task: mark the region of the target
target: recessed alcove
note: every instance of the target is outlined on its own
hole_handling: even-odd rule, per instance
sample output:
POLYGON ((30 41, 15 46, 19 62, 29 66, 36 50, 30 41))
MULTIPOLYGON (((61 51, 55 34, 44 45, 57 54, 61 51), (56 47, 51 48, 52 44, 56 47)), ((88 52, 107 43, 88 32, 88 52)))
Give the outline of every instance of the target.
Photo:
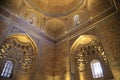
POLYGON ((120 49, 119 45, 120 41, 120 22, 119 24, 120 18, 120 3, 116 0, 62 0, 64 1, 58 0, 2 0, 0 4, 0 80, 120 80, 120 53, 119 55, 120 49))

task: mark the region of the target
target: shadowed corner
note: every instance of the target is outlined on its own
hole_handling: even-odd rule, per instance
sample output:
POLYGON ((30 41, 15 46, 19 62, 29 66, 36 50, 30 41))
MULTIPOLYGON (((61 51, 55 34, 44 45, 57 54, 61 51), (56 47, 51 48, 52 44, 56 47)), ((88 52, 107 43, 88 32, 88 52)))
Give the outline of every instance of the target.
POLYGON ((118 2, 120 2, 120 0, 115 0, 118 2))
POLYGON ((7 0, 0 0, 0 6, 2 6, 6 4, 7 2, 7 0))

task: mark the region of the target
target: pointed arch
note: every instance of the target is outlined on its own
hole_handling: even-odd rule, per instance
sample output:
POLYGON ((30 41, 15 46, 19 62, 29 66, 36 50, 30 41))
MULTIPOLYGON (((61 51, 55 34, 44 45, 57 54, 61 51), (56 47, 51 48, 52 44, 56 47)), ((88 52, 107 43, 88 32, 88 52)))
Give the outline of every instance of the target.
POLYGON ((80 35, 74 42, 71 47, 70 49, 70 53, 71 65, 71 72, 74 73, 75 73, 75 58, 74 60, 75 56, 75 53, 77 49, 80 45, 85 45, 89 44, 93 41, 96 40, 98 40, 98 38, 92 35, 80 35))
POLYGON ((16 39, 18 41, 24 44, 25 42, 25 44, 30 43, 31 44, 35 51, 36 52, 38 52, 38 49, 36 44, 32 38, 28 35, 26 34, 19 33, 17 34, 8 35, 6 39, 5 40, 12 38, 16 39))
POLYGON ((38 50, 37 46, 33 40, 29 35, 25 34, 14 34, 7 36, 7 38, 2 42, 1 49, 0 51, 2 55, 0 55, 0 57, 5 58, 11 58, 15 59, 15 62, 19 63, 20 66, 22 70, 27 71, 32 71, 35 67, 36 59, 38 51, 38 50))
POLYGON ((74 42, 71 47, 70 52, 74 52, 75 50, 79 45, 88 44, 92 41, 94 40, 98 40, 98 38, 92 35, 80 35, 74 42))

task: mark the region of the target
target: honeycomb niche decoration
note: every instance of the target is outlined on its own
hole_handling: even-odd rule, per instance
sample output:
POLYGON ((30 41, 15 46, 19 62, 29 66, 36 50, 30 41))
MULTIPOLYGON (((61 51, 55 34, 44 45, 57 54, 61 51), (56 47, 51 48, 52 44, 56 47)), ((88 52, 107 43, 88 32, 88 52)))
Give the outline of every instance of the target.
POLYGON ((101 43, 97 41, 90 41, 92 42, 88 45, 82 45, 78 46, 77 50, 76 50, 74 55, 75 59, 75 62, 77 63, 75 63, 79 69, 79 71, 84 71, 85 68, 88 62, 89 61, 90 61, 95 58, 97 57, 95 56, 99 56, 96 58, 100 58, 103 62, 104 61, 105 64, 109 64, 108 63, 107 57, 104 51, 103 47, 101 43))
POLYGON ((35 45, 31 39, 26 35, 22 34, 18 34, 16 35, 12 35, 8 37, 3 41, 1 46, 0 49, 0 59, 2 60, 3 58, 6 59, 4 58, 8 59, 10 58, 16 61, 18 61, 16 62, 20 65, 21 69, 21 70, 28 71, 33 69, 33 65, 35 65, 32 63, 35 63, 35 57, 37 54, 37 49, 35 45))
MULTIPOLYGON (((75 58, 75 61, 78 66, 76 67, 81 67, 81 63, 82 64, 85 64, 83 65, 82 66, 83 67, 84 66, 84 68, 87 63, 87 62, 86 58, 87 59, 95 58, 97 56, 101 59, 107 64, 108 64, 108 62, 107 57, 104 51, 103 47, 101 43, 96 37, 89 35, 81 35, 74 43, 72 47, 71 48, 72 52, 73 51, 71 55, 72 58, 75 58)), ((80 68, 80 72, 81 71, 85 69, 80 68)))
POLYGON ((27 0, 29 3, 31 5, 36 9, 41 12, 47 15, 52 16, 61 16, 66 15, 77 8, 81 5, 82 5, 82 4, 84 0, 27 0))
MULTIPOLYGON (((93 59, 97 59, 101 61, 104 66, 108 67, 107 69, 109 69, 109 64, 108 61, 106 54, 103 48, 102 44, 98 38, 94 36, 90 35, 81 35, 73 44, 71 48, 70 60, 71 62, 71 73, 75 75, 76 76, 78 77, 75 77, 75 80, 80 80, 78 79, 82 80, 86 80, 86 78, 87 74, 92 73, 88 71, 88 67, 90 64, 90 63, 93 59)), ((109 78, 114 78, 110 76, 109 76, 109 78)), ((109 74, 112 75, 112 73, 109 74)), ((106 73, 105 71, 104 73, 106 73)), ((106 77, 105 75, 104 77, 106 77)))

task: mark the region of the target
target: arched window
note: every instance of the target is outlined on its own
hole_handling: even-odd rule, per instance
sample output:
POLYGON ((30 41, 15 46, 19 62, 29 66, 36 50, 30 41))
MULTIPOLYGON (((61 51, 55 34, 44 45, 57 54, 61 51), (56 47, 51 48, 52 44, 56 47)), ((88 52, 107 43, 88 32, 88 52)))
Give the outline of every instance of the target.
POLYGON ((13 67, 13 62, 11 61, 7 61, 5 65, 1 74, 1 77, 9 78, 11 74, 13 67))
POLYGON ((79 23, 80 25, 79 14, 75 14, 77 15, 74 15, 73 20, 74 20, 74 24, 77 26, 79 23))
POLYGON ((103 73, 101 65, 99 60, 95 60, 95 59, 91 61, 91 66, 93 78, 98 78, 103 77, 103 73))

